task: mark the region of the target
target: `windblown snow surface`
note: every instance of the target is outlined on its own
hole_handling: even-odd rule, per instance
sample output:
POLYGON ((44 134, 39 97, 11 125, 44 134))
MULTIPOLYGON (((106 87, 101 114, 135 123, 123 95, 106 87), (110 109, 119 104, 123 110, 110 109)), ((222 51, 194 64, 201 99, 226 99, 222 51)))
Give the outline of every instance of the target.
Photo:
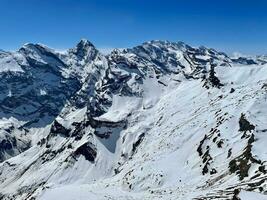
POLYGON ((130 49, 114 50, 109 55, 102 55, 88 40, 81 40, 75 48, 62 53, 53 50, 43 45, 35 44, 26 44, 19 51, 12 53, 0 53, 0 197, 5 200, 59 200, 147 200, 151 199, 180 200, 236 199, 246 200, 267 199, 267 60, 265 56, 232 58, 225 54, 206 47, 194 48, 181 42, 151 41, 130 49))

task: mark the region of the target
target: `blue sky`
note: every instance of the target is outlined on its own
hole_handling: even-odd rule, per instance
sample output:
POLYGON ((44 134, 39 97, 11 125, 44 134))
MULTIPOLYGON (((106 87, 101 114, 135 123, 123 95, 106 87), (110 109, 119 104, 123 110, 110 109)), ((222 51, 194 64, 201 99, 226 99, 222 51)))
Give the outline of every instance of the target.
POLYGON ((0 49, 11 50, 18 49, 21 45, 27 42, 39 42, 58 49, 64 49, 72 47, 82 38, 87 38, 99 48, 126 47, 131 47, 147 40, 158 39, 174 41, 183 41, 191 45, 196 46, 203 45, 215 48, 229 53, 238 51, 247 54, 254 54, 267 53, 267 0, 196 0, 165 0, 0 0, 0 49))

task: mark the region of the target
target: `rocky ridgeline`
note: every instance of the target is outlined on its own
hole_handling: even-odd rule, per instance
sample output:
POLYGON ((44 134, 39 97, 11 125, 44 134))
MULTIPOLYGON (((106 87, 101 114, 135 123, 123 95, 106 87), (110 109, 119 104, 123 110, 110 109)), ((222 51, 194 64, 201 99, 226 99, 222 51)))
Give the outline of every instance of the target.
POLYGON ((260 109, 266 97, 265 80, 260 70, 264 71, 267 60, 265 56, 231 58, 225 54, 206 47, 195 48, 181 42, 151 41, 130 49, 114 50, 109 55, 102 55, 88 40, 81 40, 75 47, 63 53, 39 44, 26 44, 16 52, 0 51, 0 182, 1 188, 10 188, 6 191, 0 190, 2 199, 32 199, 39 198, 43 191, 49 190, 51 184, 59 185, 70 184, 76 181, 89 184, 94 183, 99 179, 114 177, 113 184, 118 184, 132 195, 131 191, 149 193, 149 198, 179 199, 181 194, 195 187, 199 193, 195 195, 195 199, 238 199, 240 189, 266 193, 266 160, 256 153, 259 140, 265 142, 264 134, 267 128, 265 123, 264 110, 260 109), (165 157, 176 153, 188 155, 187 161, 178 156, 171 158, 184 166, 177 166, 176 176, 182 176, 182 170, 188 170, 187 174, 194 174, 194 181, 185 177, 180 178, 176 189, 165 185, 164 182, 170 181, 169 168, 162 165, 162 171, 148 170, 146 164, 156 160, 160 162, 165 157), (30 182, 25 182, 26 178, 35 179, 30 182), (189 145, 188 151, 181 150, 189 145), (116 177, 123 182, 116 183, 116 177), (57 182, 58 176, 63 179, 57 182))

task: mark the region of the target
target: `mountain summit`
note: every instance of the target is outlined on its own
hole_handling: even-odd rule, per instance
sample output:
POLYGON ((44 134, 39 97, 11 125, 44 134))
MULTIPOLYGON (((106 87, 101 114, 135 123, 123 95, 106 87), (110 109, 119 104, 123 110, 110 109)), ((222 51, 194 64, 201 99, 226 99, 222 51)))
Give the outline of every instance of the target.
POLYGON ((237 199, 248 200, 251 196, 255 199, 266 199, 267 189, 267 151, 265 147, 267 142, 267 76, 267 61, 266 56, 232 58, 226 54, 207 47, 193 47, 181 42, 159 41, 149 41, 135 47, 121 50, 116 49, 107 55, 101 54, 93 44, 83 38, 75 47, 65 52, 59 52, 40 44, 27 44, 15 52, 0 51, 0 200, 23 200, 36 199, 40 200, 73 199, 81 200, 94 199, 109 199, 134 200, 153 199, 180 200, 237 199))

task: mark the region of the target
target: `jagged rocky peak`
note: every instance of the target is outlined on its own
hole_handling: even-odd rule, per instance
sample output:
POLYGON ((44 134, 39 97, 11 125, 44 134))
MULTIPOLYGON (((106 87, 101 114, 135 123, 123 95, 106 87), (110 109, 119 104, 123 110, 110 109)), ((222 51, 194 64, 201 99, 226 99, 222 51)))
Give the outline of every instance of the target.
POLYGON ((31 43, 27 43, 25 44, 20 48, 18 52, 19 52, 25 55, 26 56, 30 54, 38 53, 40 54, 55 53, 55 51, 51 48, 47 47, 47 46, 40 43, 35 43, 37 44, 31 43))
POLYGON ((29 67, 45 66, 53 68, 53 70, 57 71, 61 68, 65 67, 65 65, 59 57, 58 53, 55 50, 48 47, 42 44, 38 44, 28 43, 24 45, 18 50, 18 53, 26 59, 26 65, 29 67))
POLYGON ((76 44, 77 48, 86 48, 91 47, 95 48, 95 47, 89 40, 82 38, 84 39, 81 39, 77 45, 76 44))
POLYGON ((75 47, 69 50, 69 53, 75 55, 79 60, 83 60, 85 62, 89 62, 89 61, 94 59, 99 52, 98 51, 95 47, 90 41, 86 39, 82 39, 75 47))

